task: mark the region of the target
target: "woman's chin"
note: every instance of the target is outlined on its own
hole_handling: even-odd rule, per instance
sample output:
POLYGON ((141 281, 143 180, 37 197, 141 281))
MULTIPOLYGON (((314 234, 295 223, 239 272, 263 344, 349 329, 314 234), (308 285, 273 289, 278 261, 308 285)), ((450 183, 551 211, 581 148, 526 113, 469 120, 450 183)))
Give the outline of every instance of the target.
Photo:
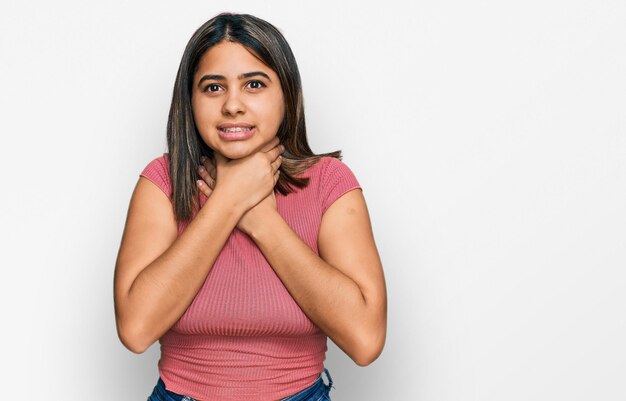
POLYGON ((251 154, 251 151, 249 149, 245 149, 241 148, 243 149, 234 149, 218 150, 217 152, 219 153, 226 158, 231 159, 229 160, 239 159, 243 158, 251 154))
POLYGON ((219 153, 225 157, 232 160, 235 159, 240 159, 250 155, 262 149, 265 143, 259 143, 256 141, 252 141, 249 140, 245 141, 233 141, 228 143, 222 144, 215 150, 219 153))

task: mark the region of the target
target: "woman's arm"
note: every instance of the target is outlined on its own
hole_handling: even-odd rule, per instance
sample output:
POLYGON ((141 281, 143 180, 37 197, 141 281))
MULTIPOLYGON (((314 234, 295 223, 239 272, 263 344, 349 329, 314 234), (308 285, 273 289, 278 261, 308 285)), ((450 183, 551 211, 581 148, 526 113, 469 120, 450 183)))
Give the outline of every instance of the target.
MULTIPOLYGON (((336 344, 360 366, 368 365, 380 355, 384 346, 386 335, 387 305, 385 282, 381 262, 375 245, 369 216, 362 191, 354 189, 348 191, 333 202, 323 214, 318 239, 319 258, 293 231, 277 211, 275 197, 272 193, 242 216, 237 226, 253 239, 292 296, 307 316, 331 338, 336 344)), ((207 161, 204 165, 207 171, 200 174, 207 185, 199 187, 208 196, 212 196, 209 187, 215 184, 215 167, 207 161)))
POLYGON ((132 196, 116 265, 114 283, 114 295, 117 330, 121 341, 131 352, 142 353, 159 338, 181 317, 200 289, 218 255, 242 215, 219 192, 214 192, 178 239, 178 231, 171 202, 157 186, 141 176, 132 196))
POLYGON ((140 178, 132 197, 115 271, 114 287, 115 309, 118 334, 123 344, 133 352, 141 353, 173 326, 189 306, 200 289, 229 236, 244 214, 271 193, 279 177, 278 170, 282 160, 279 156, 283 149, 279 144, 279 138, 275 137, 262 148, 222 169, 223 178, 220 185, 207 193, 208 199, 181 235, 177 237, 177 226, 171 202, 157 186, 144 178, 140 178))
POLYGON ((356 363, 361 366, 368 365, 380 355, 384 346, 386 335, 387 305, 385 280, 380 259, 376 248, 366 204, 361 190, 354 189, 348 192, 336 200, 323 214, 318 240, 319 258, 293 231, 273 207, 266 207, 256 215, 253 228, 249 228, 249 233, 292 296, 308 317, 319 327, 356 363))

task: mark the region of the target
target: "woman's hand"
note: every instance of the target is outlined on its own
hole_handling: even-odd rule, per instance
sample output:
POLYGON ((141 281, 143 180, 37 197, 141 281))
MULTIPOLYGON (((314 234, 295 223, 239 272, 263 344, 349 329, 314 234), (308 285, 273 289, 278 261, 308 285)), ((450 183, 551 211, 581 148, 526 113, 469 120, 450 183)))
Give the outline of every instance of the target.
POLYGON ((278 169, 282 161, 280 154, 284 151, 284 147, 280 144, 276 137, 261 150, 241 159, 230 160, 215 151, 215 161, 205 158, 202 165, 199 169, 199 173, 202 179, 197 181, 199 189, 208 197, 215 191, 219 191, 226 196, 238 207, 245 211, 237 226, 242 231, 248 234, 260 218, 270 210, 276 210, 276 201, 273 188, 278 180, 280 171, 278 169))
MULTIPOLYGON (((261 217, 270 210, 277 210, 275 194, 273 190, 260 202, 245 212, 237 224, 237 228, 249 235, 251 229, 259 222, 261 217)), ((216 186, 217 178, 217 168, 212 160, 205 158, 202 160, 203 164, 199 169, 199 173, 202 179, 197 181, 198 187, 207 198, 212 194, 216 186)), ((277 147, 282 154, 284 147, 277 147)), ((276 171, 276 181, 278 180, 279 170, 276 171)), ((279 162, 282 161, 282 156, 277 157, 279 162)), ((216 158, 224 157, 216 153, 216 158)))
POLYGON ((268 213, 273 211, 277 211, 275 192, 272 190, 268 196, 255 206, 246 212, 239 221, 236 227, 246 234, 251 235, 252 230, 260 224, 264 224, 262 222, 263 217, 268 213))
POLYGON ((212 193, 215 186, 215 167, 212 160, 208 159, 202 155, 201 160, 202 165, 199 167, 198 172, 201 178, 202 179, 197 180, 196 183, 200 191, 208 198, 212 193))

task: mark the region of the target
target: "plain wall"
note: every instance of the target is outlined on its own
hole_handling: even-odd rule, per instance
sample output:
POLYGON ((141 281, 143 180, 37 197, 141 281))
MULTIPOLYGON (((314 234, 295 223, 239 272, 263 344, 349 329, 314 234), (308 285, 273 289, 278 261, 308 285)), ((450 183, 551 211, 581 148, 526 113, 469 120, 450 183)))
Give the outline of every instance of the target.
POLYGON ((318 153, 340 149, 363 188, 386 276, 389 302, 387 343, 383 354, 371 365, 359 368, 330 341, 326 364, 334 378, 333 400, 626 400, 626 185, 626 4, 622 1, 389 1, 367 4, 360 2, 129 1, 3 1, 0 6, 0 87, 2 266, 0 297, 2 308, 2 398, 145 400, 157 381, 158 343, 139 356, 125 349, 116 336, 113 306, 113 270, 131 194, 143 166, 166 151, 165 130, 174 79, 184 47, 195 29, 222 10, 255 14, 279 27, 291 45, 302 74, 310 145, 318 153))

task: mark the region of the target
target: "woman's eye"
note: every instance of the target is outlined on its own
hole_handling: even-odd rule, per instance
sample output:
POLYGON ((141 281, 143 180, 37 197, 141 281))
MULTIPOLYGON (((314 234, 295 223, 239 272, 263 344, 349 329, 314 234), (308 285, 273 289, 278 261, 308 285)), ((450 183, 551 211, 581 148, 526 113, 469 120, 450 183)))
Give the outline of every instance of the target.
POLYGON ((211 84, 207 85, 204 91, 207 92, 215 92, 219 90, 219 85, 217 84, 211 84))
POLYGON ((248 83, 251 89, 259 89, 266 86, 264 83, 258 80, 253 80, 248 83))

